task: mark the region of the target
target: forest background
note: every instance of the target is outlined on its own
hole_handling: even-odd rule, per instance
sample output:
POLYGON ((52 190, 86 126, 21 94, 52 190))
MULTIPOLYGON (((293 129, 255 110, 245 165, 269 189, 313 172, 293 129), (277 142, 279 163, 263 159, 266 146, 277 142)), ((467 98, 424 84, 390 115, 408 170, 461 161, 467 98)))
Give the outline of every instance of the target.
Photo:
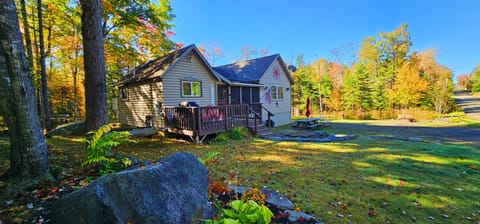
MULTIPOLYGON (((391 31, 381 32, 376 36, 365 37, 355 54, 355 59, 350 64, 320 58, 310 63, 305 62, 301 53, 294 63, 297 69, 293 74, 295 83, 292 92, 293 115, 303 116, 307 96, 311 101, 311 110, 315 114, 329 115, 335 117, 362 119, 377 119, 396 118, 402 114, 428 115, 432 118, 436 114, 447 113, 455 109, 451 98, 455 80, 458 87, 476 92, 480 92, 480 63, 471 74, 458 75, 453 81, 452 71, 435 60, 436 53, 432 48, 418 53, 410 49, 412 43, 407 24, 403 24, 391 31)), ((32 1, 16 0, 21 28, 38 100, 38 107, 44 126, 57 118, 76 120, 85 117, 85 99, 82 37, 81 32, 80 5, 77 1, 61 0, 32 1)), ((173 20, 175 16, 168 0, 163 0, 154 3, 147 0, 116 0, 103 2, 102 24, 105 54, 108 114, 110 121, 115 121, 117 114, 117 106, 116 102, 118 94, 116 83, 121 80, 125 73, 147 61, 161 56, 171 51, 182 47, 184 43, 174 43, 170 38, 175 35, 173 20)), ((268 49, 254 49, 248 45, 238 50, 240 55, 236 60, 246 60, 255 55, 262 56, 268 54, 268 49)), ((207 47, 199 42, 200 50, 212 63, 221 51, 218 47, 207 47)), ((342 49, 332 49, 333 54, 342 55, 342 49)))

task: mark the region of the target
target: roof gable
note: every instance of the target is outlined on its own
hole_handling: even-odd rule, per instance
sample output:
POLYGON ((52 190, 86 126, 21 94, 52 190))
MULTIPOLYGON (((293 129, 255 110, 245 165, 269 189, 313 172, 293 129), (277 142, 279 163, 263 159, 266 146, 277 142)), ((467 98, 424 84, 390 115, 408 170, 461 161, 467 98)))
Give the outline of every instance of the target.
POLYGON ((192 52, 196 53, 203 63, 211 73, 217 80, 224 80, 219 75, 219 74, 214 71, 210 65, 199 51, 196 46, 192 44, 186 47, 179 49, 159 58, 155 59, 143 64, 134 70, 134 71, 127 74, 125 79, 119 82, 119 85, 122 86, 148 82, 157 79, 161 79, 164 74, 178 61, 188 56, 192 52))
POLYGON ((266 71, 276 58, 278 54, 268 56, 254 59, 246 61, 234 63, 216 67, 212 68, 226 78, 233 82, 250 83, 257 83, 258 85, 260 79, 266 71))
POLYGON ((293 84, 293 79, 290 74, 285 64, 281 58, 279 54, 272 55, 240 62, 225 65, 216 67, 213 67, 214 70, 232 82, 248 83, 255 84, 259 84, 260 80, 265 73, 272 64, 278 59, 280 64, 285 71, 285 73, 290 82, 293 84))

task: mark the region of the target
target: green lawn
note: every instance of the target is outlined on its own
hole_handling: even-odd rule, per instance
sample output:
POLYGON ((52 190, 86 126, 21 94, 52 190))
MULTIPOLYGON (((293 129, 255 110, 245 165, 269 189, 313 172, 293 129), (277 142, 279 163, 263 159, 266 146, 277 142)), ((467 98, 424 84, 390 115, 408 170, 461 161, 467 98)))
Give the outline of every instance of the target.
POLYGON ((361 138, 353 141, 340 143, 308 143, 276 142, 257 139, 251 139, 231 142, 227 144, 216 144, 200 146, 182 142, 162 142, 155 139, 144 140, 137 144, 123 148, 118 152, 127 153, 145 159, 155 160, 162 156, 179 151, 190 152, 202 158, 209 152, 213 151, 221 153, 214 162, 207 164, 211 177, 216 180, 223 180, 234 184, 252 186, 267 186, 284 194, 297 204, 300 209, 314 213, 319 219, 328 223, 346 223, 350 221, 354 223, 403 223, 415 219, 420 222, 462 223, 471 220, 480 221, 480 151, 467 146, 445 145, 407 142, 401 141, 382 141, 371 139, 361 138))
MULTIPOLYGON (((337 143, 310 143, 276 142, 253 138, 219 144, 195 145, 187 141, 161 138, 141 139, 138 143, 127 145, 114 150, 119 153, 131 155, 141 159, 155 160, 175 152, 189 152, 204 158, 208 152, 221 152, 214 161, 207 163, 211 178, 228 182, 235 185, 258 186, 267 186, 280 192, 297 204, 300 209, 312 213, 322 221, 329 223, 405 223, 415 219, 420 223, 480 223, 480 151, 469 146, 436 144, 400 141, 382 140, 361 137, 352 141, 337 143)), ((78 172, 83 153, 84 138, 65 138, 56 136, 49 139, 51 164, 55 167, 64 167, 66 172, 71 173, 78 172)))

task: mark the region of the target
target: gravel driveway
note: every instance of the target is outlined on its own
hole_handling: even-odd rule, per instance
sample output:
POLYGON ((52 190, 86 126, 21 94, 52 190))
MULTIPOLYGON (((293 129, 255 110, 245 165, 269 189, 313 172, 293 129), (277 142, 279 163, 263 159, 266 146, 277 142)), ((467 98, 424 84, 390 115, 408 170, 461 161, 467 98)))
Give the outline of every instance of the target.
MULTIPOLYGON (((339 133, 361 133, 362 136, 391 136, 407 138, 420 138, 432 142, 441 142, 463 144, 471 145, 480 149, 480 127, 472 127, 454 126, 442 127, 441 123, 437 124, 433 121, 429 122, 410 122, 398 120, 384 120, 380 121, 367 121, 363 123, 350 123, 336 122, 332 124, 332 131, 339 133)), ((467 116, 480 120, 480 97, 473 96, 463 91, 455 92, 455 101, 459 106, 463 108, 467 116)))
MULTIPOLYGON (((357 133, 361 133, 361 136, 387 136, 405 138, 419 138, 431 142, 465 144, 480 148, 480 128, 454 126, 442 127, 435 127, 439 125, 429 122, 411 122, 396 120, 382 120, 380 121, 369 121, 362 123, 349 123, 337 122, 333 123, 331 132, 338 133, 346 133, 350 134, 357 133)), ((327 130, 325 131, 329 132, 331 131, 327 130)))

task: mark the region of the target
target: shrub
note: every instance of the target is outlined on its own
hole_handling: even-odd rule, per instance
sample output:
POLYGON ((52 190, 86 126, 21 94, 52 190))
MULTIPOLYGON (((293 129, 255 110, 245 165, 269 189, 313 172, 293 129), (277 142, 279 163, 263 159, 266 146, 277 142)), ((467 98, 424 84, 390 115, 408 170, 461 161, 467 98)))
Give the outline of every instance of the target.
POLYGON ((219 134, 215 137, 214 141, 217 142, 225 142, 230 139, 229 138, 229 137, 227 132, 223 132, 219 134))
POLYGON ((248 129, 247 129, 243 127, 236 127, 231 130, 227 132, 223 132, 217 135, 214 139, 215 142, 225 142, 229 140, 241 140, 241 139, 250 137, 248 129))
POLYGON ((223 132, 219 134, 214 138, 214 142, 220 143, 222 142, 226 142, 229 140, 240 140, 244 138, 244 137, 248 137, 248 133, 245 128, 241 127, 235 127, 235 128, 227 132, 223 132))
POLYGON ((246 128, 242 127, 234 127, 229 133, 229 137, 234 140, 240 140, 246 137, 248 137, 248 130, 246 128))
MULTIPOLYGON (((221 212, 219 219, 215 223, 225 224, 228 223, 234 223, 251 224, 255 223, 260 224, 265 224, 270 223, 273 216, 274 216, 270 209, 264 205, 260 205, 252 200, 247 201, 239 200, 233 200, 229 205, 230 208, 220 208, 221 212)), ((214 223, 210 220, 205 223, 214 223)))

